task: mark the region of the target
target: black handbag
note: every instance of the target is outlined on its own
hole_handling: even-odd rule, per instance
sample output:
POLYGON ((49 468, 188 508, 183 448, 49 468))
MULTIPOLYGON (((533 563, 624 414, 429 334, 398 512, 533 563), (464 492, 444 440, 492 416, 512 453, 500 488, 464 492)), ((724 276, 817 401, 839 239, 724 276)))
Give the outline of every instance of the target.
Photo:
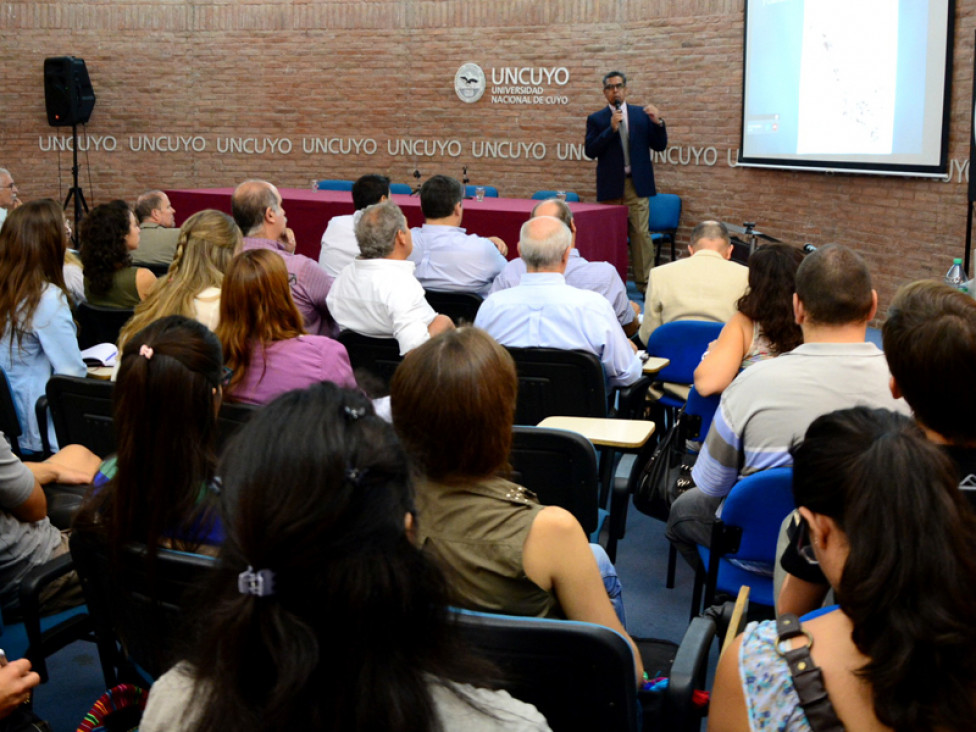
POLYGON ((701 426, 701 416, 688 414, 682 409, 678 413, 674 424, 661 439, 639 476, 632 501, 636 509, 654 518, 664 521, 668 519, 671 504, 679 495, 694 486, 690 472, 698 455, 687 451, 686 442, 688 435, 697 435, 701 426))

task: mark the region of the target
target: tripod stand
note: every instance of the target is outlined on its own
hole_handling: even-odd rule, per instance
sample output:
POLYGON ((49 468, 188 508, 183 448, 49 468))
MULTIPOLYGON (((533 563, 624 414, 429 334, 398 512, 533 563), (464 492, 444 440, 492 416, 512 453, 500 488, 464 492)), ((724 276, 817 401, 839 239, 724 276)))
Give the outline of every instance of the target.
POLYGON ((73 154, 72 177, 72 186, 67 195, 62 209, 67 210, 70 202, 74 199, 74 225, 72 229, 72 241, 76 249, 78 248, 79 225, 82 218, 82 210, 86 215, 89 210, 82 190, 79 185, 78 180, 79 167, 78 162, 78 141, 77 124, 72 124, 72 150, 73 154))

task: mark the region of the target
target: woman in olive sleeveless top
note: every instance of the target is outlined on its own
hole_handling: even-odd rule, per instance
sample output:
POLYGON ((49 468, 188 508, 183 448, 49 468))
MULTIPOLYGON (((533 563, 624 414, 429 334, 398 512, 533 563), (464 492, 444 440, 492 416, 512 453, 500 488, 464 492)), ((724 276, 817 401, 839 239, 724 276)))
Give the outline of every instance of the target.
POLYGON ((139 225, 125 201, 116 200, 96 207, 84 218, 79 231, 81 244, 80 253, 84 270, 84 290, 86 299, 89 304, 102 307, 133 308, 147 296, 155 284, 157 278, 149 269, 133 267, 130 252, 139 247, 139 225))

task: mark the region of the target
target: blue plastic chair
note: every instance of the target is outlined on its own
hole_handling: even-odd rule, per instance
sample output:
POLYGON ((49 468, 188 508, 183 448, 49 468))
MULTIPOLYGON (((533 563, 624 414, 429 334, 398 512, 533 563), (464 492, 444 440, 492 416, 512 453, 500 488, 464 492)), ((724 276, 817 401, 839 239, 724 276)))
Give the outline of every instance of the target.
MULTIPOLYGON (((664 324, 655 329, 649 337, 646 350, 650 356, 668 358, 671 363, 655 376, 658 381, 677 384, 690 385, 694 383, 694 373, 710 343, 718 338, 724 324, 705 321, 682 320, 664 324)), ((680 408, 686 402, 673 396, 665 395, 658 402, 664 406, 674 409, 680 408)))
POLYGON ((414 191, 409 184, 401 183, 390 183, 390 190, 391 194, 396 194, 409 195, 414 191))
POLYGON ((750 603, 774 607, 772 568, 776 560, 776 545, 782 522, 795 507, 792 492, 792 467, 780 467, 754 473, 737 482, 723 503, 721 519, 713 525, 711 546, 707 548, 699 546, 699 555, 707 569, 703 576, 701 572, 696 575, 692 606, 692 617, 701 611, 700 601, 704 592, 704 608, 714 604, 716 592, 723 592, 735 596, 742 585, 751 587, 750 603), (748 570, 731 562, 734 558, 738 562, 769 566, 769 576, 748 570))
POLYGON ((315 187, 319 190, 346 191, 351 191, 354 182, 350 180, 329 179, 331 180, 318 180, 315 187))
POLYGON ((649 228, 655 248, 655 267, 660 263, 661 250, 664 240, 670 241, 670 251, 671 261, 676 260, 675 243, 675 236, 680 223, 682 204, 681 197, 675 194, 659 193, 657 195, 649 197, 649 228))
MULTIPOLYGON (((543 200, 555 198, 558 193, 554 190, 541 190, 535 192, 530 198, 534 200, 543 200)), ((578 193, 571 191, 563 191, 566 195, 566 202, 579 202, 580 200, 578 193)))
POLYGON ((497 188, 493 186, 487 186, 467 185, 465 188, 465 196, 469 198, 474 198, 476 195, 476 188, 481 187, 485 188, 485 197, 490 198, 495 198, 499 197, 497 188))

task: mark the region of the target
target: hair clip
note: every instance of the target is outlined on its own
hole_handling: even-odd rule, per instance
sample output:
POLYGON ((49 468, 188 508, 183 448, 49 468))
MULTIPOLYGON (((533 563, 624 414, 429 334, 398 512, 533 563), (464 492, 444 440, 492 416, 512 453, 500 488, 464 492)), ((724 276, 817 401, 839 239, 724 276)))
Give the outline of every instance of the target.
POLYGON ((344 412, 347 418, 352 421, 355 421, 365 416, 367 412, 365 407, 354 408, 349 406, 344 406, 344 412))
POLYGON ((154 353, 153 348, 147 345, 143 344, 139 350, 139 355, 144 356, 147 360, 151 359, 154 353))
POLYGON ((349 468, 345 472, 345 478, 357 487, 361 487, 364 481, 367 469, 349 468))
POLYGON ((252 566, 248 565, 248 569, 238 574, 238 589, 241 594, 250 595, 261 597, 270 596, 274 594, 274 573, 269 569, 254 571, 252 566))

